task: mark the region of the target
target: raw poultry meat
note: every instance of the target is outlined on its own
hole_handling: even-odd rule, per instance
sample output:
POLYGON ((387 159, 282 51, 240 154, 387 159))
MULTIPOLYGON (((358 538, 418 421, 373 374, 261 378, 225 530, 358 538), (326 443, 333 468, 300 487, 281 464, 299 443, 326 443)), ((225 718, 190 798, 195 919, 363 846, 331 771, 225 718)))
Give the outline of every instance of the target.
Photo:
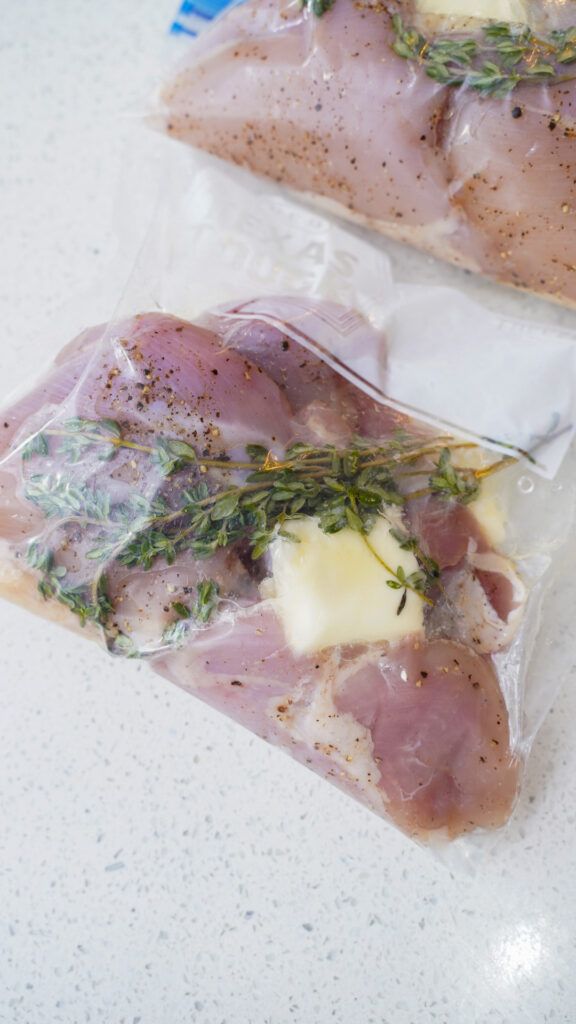
POLYGON ((41 383, 3 413, 0 459, 0 589, 6 596, 103 638, 111 654, 148 658, 155 670, 288 752, 415 837, 455 836, 475 828, 500 826, 510 814, 517 788, 520 758, 511 741, 508 713, 492 654, 509 643, 522 615, 526 591, 512 563, 492 546, 474 509, 482 476, 465 461, 474 445, 434 433, 367 396, 318 356, 332 323, 343 317, 363 343, 385 344, 364 320, 330 303, 269 299, 219 309, 193 324, 162 313, 148 313, 85 332, 63 352, 41 383))
POLYGON ((421 0, 413 3, 340 0, 301 3, 296 0, 250 0, 230 10, 191 47, 178 71, 163 91, 162 124, 170 135, 307 194, 331 209, 465 268, 569 304, 576 302, 575 83, 576 33, 573 5, 557 2, 475 4, 421 0), (507 7, 531 27, 488 20, 507 7), (468 10, 478 18, 444 17, 429 12, 468 10))

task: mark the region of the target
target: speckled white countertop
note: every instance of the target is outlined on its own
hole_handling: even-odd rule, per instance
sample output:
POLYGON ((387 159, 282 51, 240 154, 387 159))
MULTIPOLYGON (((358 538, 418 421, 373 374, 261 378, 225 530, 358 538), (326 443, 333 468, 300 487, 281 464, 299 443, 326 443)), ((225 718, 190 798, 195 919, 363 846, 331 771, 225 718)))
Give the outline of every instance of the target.
MULTIPOLYGON (((507 836, 474 878, 457 877, 354 803, 263 743, 153 676, 142 665, 112 663, 99 650, 7 605, 0 606, 0 1023, 7 1024, 424 1024, 571 1024, 576 1021, 576 679, 569 678, 534 747, 520 808, 507 836)), ((110 315, 130 264, 130 244, 118 251, 114 239, 114 198, 125 154, 125 138, 143 104, 173 8, 172 0, 24 1, 4 5, 0 22, 0 199, 2 234, 0 281, 3 333, 0 349, 0 397, 67 340, 61 305, 116 262, 86 306, 86 321, 110 315)), ((576 318, 481 285, 473 289, 487 300, 576 326, 576 318)), ((431 260, 417 263, 428 279, 441 273, 431 260)))

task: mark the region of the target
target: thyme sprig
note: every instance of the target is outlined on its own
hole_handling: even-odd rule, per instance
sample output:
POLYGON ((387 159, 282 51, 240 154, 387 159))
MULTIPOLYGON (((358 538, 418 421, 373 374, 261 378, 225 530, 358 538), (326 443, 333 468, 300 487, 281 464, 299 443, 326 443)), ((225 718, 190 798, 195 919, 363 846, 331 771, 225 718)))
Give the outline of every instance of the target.
MULTIPOLYGON (((45 598, 53 598, 66 605, 83 623, 94 622, 104 628, 111 651, 130 654, 130 637, 124 637, 112 620, 114 611, 105 574, 111 563, 149 570, 159 558, 172 565, 179 553, 188 550, 199 560, 242 540, 255 560, 261 557, 277 534, 297 541, 289 532, 290 520, 314 515, 324 533, 336 533, 348 527, 362 534, 370 547, 369 534, 378 517, 391 507, 399 507, 422 493, 466 503, 477 495, 480 477, 491 470, 456 469, 451 462, 452 451, 478 447, 449 437, 422 439, 401 431, 382 441, 357 436, 346 448, 295 442, 279 457, 264 444, 247 444, 244 460, 231 460, 225 451, 210 459, 185 440, 161 436, 149 445, 130 439, 117 421, 74 418, 36 435, 22 451, 23 462, 32 469, 25 482, 25 496, 58 528, 77 540, 80 529, 87 563, 94 563, 94 575, 88 584, 70 585, 66 568, 57 563, 54 546, 30 545, 27 562, 40 574, 39 589, 45 598), (161 477, 154 498, 133 492, 127 500, 118 500, 99 474, 98 483, 87 483, 80 463, 89 458, 110 462, 122 448, 138 454, 140 470, 148 474, 151 467, 161 477), (419 492, 402 493, 399 482, 407 471, 428 475, 428 486, 419 492), (49 461, 48 472, 38 472, 41 462, 49 461)), ((420 568, 411 575, 387 565, 389 587, 403 591, 398 613, 403 610, 408 589, 429 602, 427 592, 437 579, 438 567, 420 551, 416 539, 400 534, 401 546, 415 554, 420 568)), ((207 623, 218 602, 218 588, 212 580, 202 582, 193 608, 177 601, 173 606, 177 619, 166 628, 165 643, 179 643, 187 631, 187 618, 207 623)), ((511 460, 505 457, 497 467, 511 460)))
MULTIPOLYGON (((68 572, 65 566, 57 564, 55 552, 34 540, 28 546, 26 556, 28 565, 41 574, 37 589, 45 599, 55 599, 79 618, 82 627, 91 622, 102 628, 109 652, 127 657, 140 657, 142 653, 129 635, 121 630, 113 618, 115 609, 109 594, 108 581, 104 574, 98 575, 97 584, 71 584, 67 582, 68 572)), ((172 646, 182 643, 192 620, 206 625, 219 601, 219 586, 213 579, 203 579, 197 585, 197 596, 192 608, 177 601, 171 604, 177 616, 176 620, 167 626, 162 635, 162 646, 172 646)))
POLYGON ((563 81, 575 78, 576 74, 563 74, 562 69, 576 61, 576 26, 563 31, 555 30, 544 36, 536 35, 528 25, 493 22, 482 26, 477 37, 465 38, 454 33, 429 39, 413 27, 406 27, 400 15, 393 15, 392 24, 396 38, 391 47, 397 55, 422 67, 427 76, 441 84, 453 86, 466 86, 485 96, 500 97, 506 96, 521 83, 538 84, 544 81, 563 81))
POLYGON ((105 576, 101 576, 94 600, 91 588, 85 585, 70 585, 66 580, 69 571, 62 565, 57 565, 54 551, 41 546, 36 540, 28 545, 26 556, 28 565, 40 573, 39 591, 45 599, 53 598, 69 608, 80 620, 83 627, 88 621, 103 625, 113 608, 107 592, 107 584, 105 576))
POLYGON ((436 585, 440 575, 440 570, 437 562, 423 552, 416 537, 394 527, 389 530, 392 536, 398 543, 401 549, 413 553, 418 563, 419 569, 407 575, 402 566, 398 566, 395 570, 383 560, 381 556, 372 546, 368 537, 363 538, 371 552, 387 571, 390 577, 386 582, 390 589, 403 591, 397 609, 397 615, 401 614, 406 604, 408 590, 413 592, 429 605, 434 603, 427 593, 436 585))
POLYGON ((451 453, 448 448, 444 448, 441 453, 432 473, 429 478, 429 485, 431 493, 436 494, 442 497, 452 498, 464 504, 468 504, 478 496, 481 476, 486 475, 484 470, 455 469, 451 461, 451 453))
MULTIPOLYGON (((388 564, 370 542, 369 537, 364 536, 364 541, 373 557, 379 562, 389 575, 386 584, 390 589, 403 591, 397 610, 397 615, 401 614, 405 606, 407 598, 407 592, 410 591, 417 595, 424 603, 432 605, 433 601, 426 593, 431 584, 431 578, 425 571, 417 570, 408 575, 401 565, 395 570, 388 564)), ((405 550, 419 551, 416 539, 400 534, 404 542, 399 545, 405 550), (414 544, 414 548, 408 545, 407 541, 414 544)), ((391 529, 391 533, 397 537, 399 532, 391 529)))

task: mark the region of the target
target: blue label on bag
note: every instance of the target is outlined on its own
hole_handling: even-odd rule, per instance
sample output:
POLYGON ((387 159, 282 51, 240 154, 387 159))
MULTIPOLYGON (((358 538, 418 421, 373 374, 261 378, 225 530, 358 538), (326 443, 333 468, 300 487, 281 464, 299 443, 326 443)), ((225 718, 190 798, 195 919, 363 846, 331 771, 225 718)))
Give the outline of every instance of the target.
POLYGON ((218 15, 228 7, 235 6, 243 0, 183 0, 176 17, 170 28, 171 33, 195 36, 210 22, 218 15))

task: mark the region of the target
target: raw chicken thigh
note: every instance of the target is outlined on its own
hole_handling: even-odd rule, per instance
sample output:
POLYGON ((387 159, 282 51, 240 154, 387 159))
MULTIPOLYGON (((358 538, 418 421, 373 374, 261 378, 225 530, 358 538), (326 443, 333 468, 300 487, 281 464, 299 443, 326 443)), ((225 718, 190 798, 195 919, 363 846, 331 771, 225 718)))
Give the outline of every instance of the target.
MULTIPOLYGON (((512 746, 507 709, 492 654, 510 642, 522 614, 526 591, 512 563, 493 548, 475 511, 482 475, 465 463, 473 445, 434 433, 368 397, 319 357, 330 321, 346 312, 331 304, 269 299, 217 310, 194 324, 161 313, 148 313, 86 332, 63 352, 42 382, 3 414, 0 460, 0 588, 6 596, 102 637, 111 654, 147 658, 156 671, 290 753, 414 837, 457 836, 474 828, 499 826, 509 817, 517 789, 520 759, 512 746)), ((356 316, 357 337, 384 350, 384 340, 356 316)))
POLYGON ((576 36, 574 5, 558 2, 433 0, 400 3, 377 0, 309 0, 249 0, 227 13, 191 46, 183 65, 163 93, 162 125, 170 135, 296 189, 340 213, 461 266, 504 282, 570 303, 576 302, 575 160, 576 36))

